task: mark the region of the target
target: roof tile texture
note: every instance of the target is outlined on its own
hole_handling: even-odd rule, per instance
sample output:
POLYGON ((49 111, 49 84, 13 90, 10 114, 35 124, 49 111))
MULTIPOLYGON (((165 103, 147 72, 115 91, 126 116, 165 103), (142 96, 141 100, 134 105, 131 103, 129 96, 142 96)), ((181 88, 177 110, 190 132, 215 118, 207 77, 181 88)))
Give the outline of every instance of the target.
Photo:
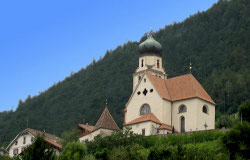
POLYGON ((103 112, 100 117, 95 126, 95 129, 93 131, 98 129, 100 128, 114 130, 119 130, 119 128, 114 120, 111 115, 108 109, 107 108, 106 106, 103 112))
POLYGON ((161 123, 156 116, 152 113, 147 113, 149 114, 145 114, 140 117, 125 124, 123 125, 129 125, 143 122, 150 121, 160 124, 161 124, 161 123))
POLYGON ((147 77, 148 77, 162 98, 172 101, 184 100, 185 99, 194 98, 196 97, 204 100, 213 104, 215 104, 215 103, 205 90, 192 74, 189 74, 172 78, 167 79, 165 80, 146 72, 147 77))

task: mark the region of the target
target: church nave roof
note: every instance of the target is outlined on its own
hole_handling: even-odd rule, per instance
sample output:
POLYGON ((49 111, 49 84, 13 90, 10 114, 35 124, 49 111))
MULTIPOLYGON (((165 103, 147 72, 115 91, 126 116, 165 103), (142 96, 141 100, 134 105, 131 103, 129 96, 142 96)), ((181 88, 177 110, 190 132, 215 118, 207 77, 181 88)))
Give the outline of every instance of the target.
POLYGON ((215 103, 205 90, 192 74, 188 74, 180 76, 167 79, 163 79, 153 75, 151 73, 147 72, 146 73, 147 77, 148 77, 154 86, 161 97, 168 100, 173 101, 183 100, 185 99, 194 98, 196 97, 211 103, 215 105, 215 103))

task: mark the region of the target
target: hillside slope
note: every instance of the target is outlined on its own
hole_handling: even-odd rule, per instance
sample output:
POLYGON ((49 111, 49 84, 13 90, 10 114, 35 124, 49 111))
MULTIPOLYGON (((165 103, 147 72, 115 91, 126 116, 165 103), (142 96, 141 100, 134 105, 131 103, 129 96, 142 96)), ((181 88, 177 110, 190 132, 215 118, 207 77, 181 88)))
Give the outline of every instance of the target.
MULTIPOLYGON (((193 65, 193 74, 201 83, 217 104, 217 117, 221 113, 233 113, 242 102, 250 98, 250 10, 250 0, 221 0, 207 11, 194 15, 182 22, 167 26, 155 33, 155 39, 161 43, 163 48, 163 61, 167 74, 171 77, 187 73, 190 61, 193 65)), ((111 113, 120 126, 123 120, 123 109, 132 91, 132 74, 135 70, 137 66, 139 53, 138 48, 139 42, 128 42, 122 46, 118 46, 114 51, 107 51, 104 57, 96 62, 94 61, 87 67, 72 75, 61 82, 51 87, 46 91, 35 97, 28 97, 24 102, 20 101, 16 112, 4 112, 0 113, 0 142, 8 141, 16 135, 21 130, 27 127, 27 121, 29 127, 59 135, 64 131, 75 126, 79 123, 86 122, 94 125, 104 108, 105 103, 105 99, 108 99, 108 106, 111 113)), ((144 35, 141 40, 145 39, 144 35)))

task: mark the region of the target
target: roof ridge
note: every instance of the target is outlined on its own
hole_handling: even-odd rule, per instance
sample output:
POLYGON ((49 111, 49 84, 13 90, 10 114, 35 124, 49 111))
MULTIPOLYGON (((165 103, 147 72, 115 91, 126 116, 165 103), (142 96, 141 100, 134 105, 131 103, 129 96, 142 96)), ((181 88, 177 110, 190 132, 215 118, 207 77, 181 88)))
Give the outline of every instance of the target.
POLYGON ((191 77, 190 78, 192 86, 193 89, 196 97, 198 97, 197 92, 197 91, 194 86, 194 76, 193 78, 192 74, 190 74, 191 77))
POLYGON ((118 128, 119 128, 116 123, 108 109, 107 107, 108 113, 110 116, 112 120, 116 126, 118 128))
POLYGON ((104 109, 104 110, 100 118, 102 118, 100 128, 103 124, 104 119, 106 112, 106 108, 107 110, 106 105, 104 109))
POLYGON ((172 99, 172 97, 170 93, 166 82, 166 79, 164 79, 164 83, 166 87, 168 94, 170 98, 170 101, 174 101, 172 99))
POLYGON ((93 131, 94 131, 100 128, 108 129, 112 129, 113 130, 118 129, 119 131, 119 128, 114 120, 107 107, 106 106, 100 117, 96 123, 95 128, 93 131), (105 124, 109 122, 111 124, 105 124), (105 120, 106 117, 106 122, 105 120))

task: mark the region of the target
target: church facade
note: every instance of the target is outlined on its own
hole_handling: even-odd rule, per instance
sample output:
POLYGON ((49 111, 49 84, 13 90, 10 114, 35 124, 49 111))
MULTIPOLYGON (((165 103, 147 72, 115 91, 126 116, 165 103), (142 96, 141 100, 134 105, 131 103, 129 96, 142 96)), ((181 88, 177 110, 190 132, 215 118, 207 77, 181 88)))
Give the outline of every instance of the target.
POLYGON ((185 132, 215 129, 215 103, 201 85, 192 74, 188 74, 172 78, 166 78, 165 70, 162 66, 162 48, 159 42, 155 41, 151 32, 146 40, 139 45, 140 54, 138 67, 133 75, 133 92, 126 105, 124 111, 125 116, 123 124, 124 128, 129 127, 135 133, 147 135, 165 134, 175 132, 185 132))

